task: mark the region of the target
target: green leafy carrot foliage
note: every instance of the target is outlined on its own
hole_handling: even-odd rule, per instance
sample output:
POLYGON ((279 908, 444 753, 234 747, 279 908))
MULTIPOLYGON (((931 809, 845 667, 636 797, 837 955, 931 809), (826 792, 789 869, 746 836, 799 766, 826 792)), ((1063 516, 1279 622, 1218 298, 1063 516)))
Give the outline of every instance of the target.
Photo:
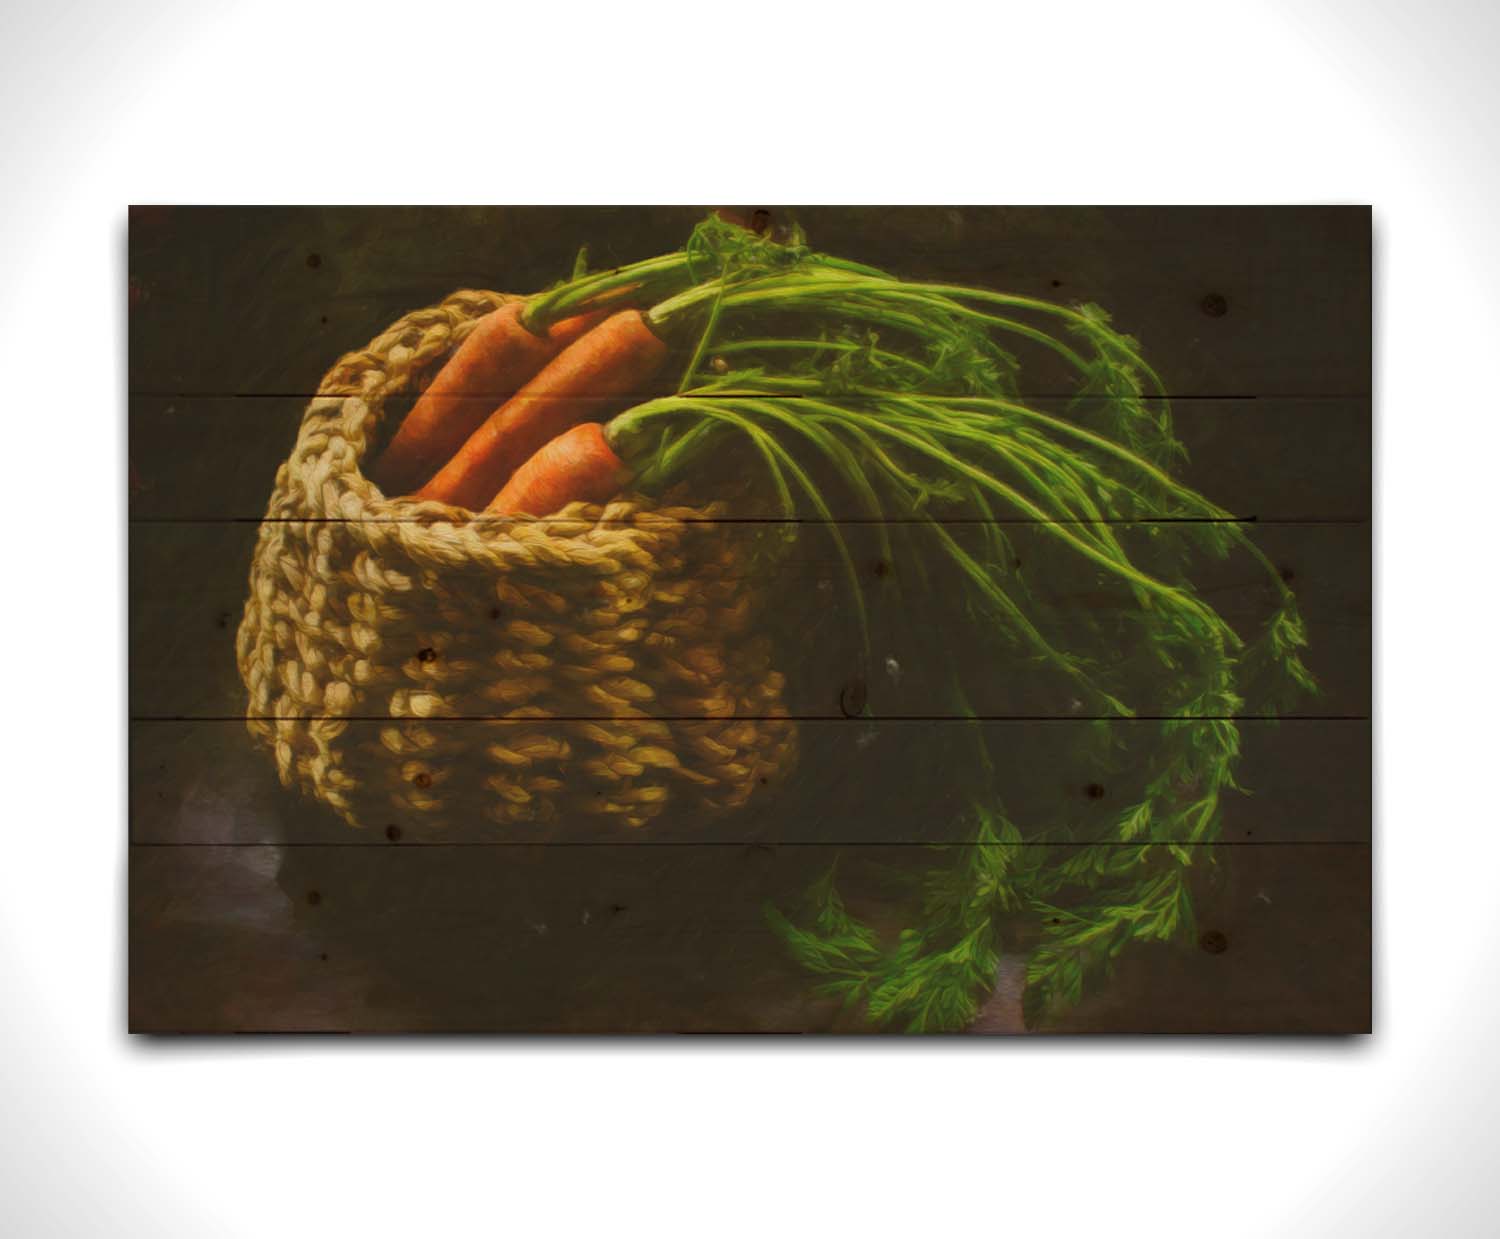
MULTIPOLYGON (((980 738, 962 769, 948 840, 910 891, 908 925, 880 931, 849 913, 831 870, 797 910, 768 909, 768 921, 819 988, 879 1024, 926 1032, 962 1028, 992 986, 1002 950, 1027 955, 1026 1017, 1034 1024, 1056 1019, 1132 945, 1189 936, 1193 872, 1210 863, 1240 753, 1239 715, 1276 712, 1317 687, 1302 658, 1308 641, 1291 592, 1234 517, 1178 480, 1184 459, 1162 380, 1099 306, 1066 306, 980 288, 913 282, 811 250, 799 230, 783 245, 712 217, 699 226, 674 264, 648 267, 637 288, 669 271, 672 290, 649 310, 648 321, 689 356, 676 394, 639 404, 611 423, 613 440, 649 492, 688 483, 710 458, 751 474, 790 528, 816 525, 842 565, 854 641, 872 665, 889 635, 872 613, 839 524, 850 517, 876 527, 883 552, 908 568, 897 576, 900 624, 944 635, 909 652, 908 673, 941 688, 958 719, 970 717, 960 665, 1004 668, 1019 699, 1091 720, 1069 758, 1080 782, 1108 780, 1114 808, 1053 804, 1014 818, 1004 808, 1006 754, 980 738), (1238 554, 1265 573, 1269 612, 1256 632, 1236 632, 1194 584, 1204 563, 1238 554), (1097 604, 1064 607, 1045 601, 1072 592, 1097 604)), ((610 278, 585 277, 584 291, 553 294, 549 313, 610 293, 610 278)))

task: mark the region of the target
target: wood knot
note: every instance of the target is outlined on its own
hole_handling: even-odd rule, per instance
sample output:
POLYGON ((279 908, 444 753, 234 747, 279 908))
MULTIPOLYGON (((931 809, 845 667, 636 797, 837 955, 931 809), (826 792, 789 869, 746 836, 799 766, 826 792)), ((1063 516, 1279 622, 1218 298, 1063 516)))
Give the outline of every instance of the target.
POLYGON ((1209 930, 1202 934, 1199 941, 1201 948, 1208 953, 1216 955, 1224 953, 1228 948, 1228 937, 1220 930, 1209 930))

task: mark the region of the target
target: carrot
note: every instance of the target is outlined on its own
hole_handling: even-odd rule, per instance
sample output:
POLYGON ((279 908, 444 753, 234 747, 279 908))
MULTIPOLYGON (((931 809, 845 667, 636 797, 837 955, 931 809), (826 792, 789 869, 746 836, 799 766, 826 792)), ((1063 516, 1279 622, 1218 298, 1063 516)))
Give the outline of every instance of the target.
POLYGON ((474 431, 454 456, 414 496, 419 499, 431 499, 476 509, 482 507, 534 453, 577 422, 605 418, 650 380, 668 355, 668 349, 637 309, 615 313, 558 354, 474 431))
POLYGON ((370 472, 388 493, 401 494, 427 480, 450 458, 482 421, 557 354, 595 324, 598 314, 586 314, 560 321, 544 334, 527 329, 520 318, 527 302, 515 300, 484 316, 450 357, 415 404, 370 472))
POLYGON ((517 469, 486 509, 490 514, 547 516, 575 501, 602 502, 614 496, 633 475, 608 442, 601 424, 589 422, 577 425, 549 441, 517 469))

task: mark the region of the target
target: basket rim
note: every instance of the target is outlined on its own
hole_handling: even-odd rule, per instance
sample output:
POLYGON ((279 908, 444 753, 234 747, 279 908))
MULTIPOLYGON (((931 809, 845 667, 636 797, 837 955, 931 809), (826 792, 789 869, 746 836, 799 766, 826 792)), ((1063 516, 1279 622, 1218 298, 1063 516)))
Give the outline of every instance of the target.
POLYGON ((577 502, 548 517, 489 516, 442 502, 388 496, 361 468, 390 397, 407 393, 423 374, 432 372, 485 314, 524 297, 485 289, 458 289, 436 304, 408 312, 374 337, 366 347, 343 354, 329 369, 304 411, 293 450, 281 466, 265 517, 269 522, 332 524, 373 549, 389 547, 415 562, 437 568, 536 559, 612 572, 632 561, 660 534, 693 520, 713 519, 724 514, 722 501, 700 506, 665 504, 631 491, 602 504, 577 502))

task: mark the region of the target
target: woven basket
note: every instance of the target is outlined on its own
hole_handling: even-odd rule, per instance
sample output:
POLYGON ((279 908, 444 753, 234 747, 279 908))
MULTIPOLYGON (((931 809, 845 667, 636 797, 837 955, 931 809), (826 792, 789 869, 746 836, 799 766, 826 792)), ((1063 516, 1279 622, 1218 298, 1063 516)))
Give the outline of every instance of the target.
POLYGON ((329 372, 305 413, 293 454, 280 468, 255 551, 237 651, 251 733, 271 749, 282 781, 324 801, 353 826, 400 822, 442 830, 486 819, 502 824, 611 820, 637 827, 674 806, 699 813, 737 808, 785 774, 794 761, 796 737, 766 640, 753 635, 752 593, 744 588, 738 552, 717 518, 724 509, 659 506, 628 496, 604 506, 573 504, 553 520, 482 520, 443 504, 389 499, 360 470, 388 397, 418 388, 482 316, 510 299, 493 292, 464 291, 401 319, 363 350, 346 355, 329 372))

